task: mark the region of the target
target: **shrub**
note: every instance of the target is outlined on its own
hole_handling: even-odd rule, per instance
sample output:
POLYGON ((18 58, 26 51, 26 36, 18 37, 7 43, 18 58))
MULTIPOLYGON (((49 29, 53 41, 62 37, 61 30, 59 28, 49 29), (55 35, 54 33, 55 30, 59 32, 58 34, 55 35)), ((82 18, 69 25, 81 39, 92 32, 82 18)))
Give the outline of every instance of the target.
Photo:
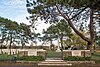
POLYGON ((17 60, 21 60, 30 61, 43 61, 45 59, 41 56, 25 56, 17 58, 17 60))
POLYGON ((82 57, 72 56, 68 56, 70 57, 65 57, 64 60, 71 61, 89 61, 90 59, 90 57, 82 57))
POLYGON ((12 60, 13 56, 11 55, 4 54, 0 54, 0 61, 3 61, 12 60))

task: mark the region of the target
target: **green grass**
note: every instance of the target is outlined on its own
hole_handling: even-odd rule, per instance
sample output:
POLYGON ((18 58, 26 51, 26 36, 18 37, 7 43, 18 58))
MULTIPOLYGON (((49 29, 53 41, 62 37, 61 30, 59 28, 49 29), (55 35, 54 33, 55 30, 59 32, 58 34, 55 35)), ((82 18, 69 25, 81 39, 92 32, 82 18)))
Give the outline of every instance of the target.
POLYGON ((96 63, 100 63, 100 52, 94 52, 92 55, 91 59, 95 61, 96 63))
POLYGON ((47 51, 47 56, 48 58, 52 57, 56 57, 57 58, 62 56, 62 53, 60 52, 51 51, 47 51))

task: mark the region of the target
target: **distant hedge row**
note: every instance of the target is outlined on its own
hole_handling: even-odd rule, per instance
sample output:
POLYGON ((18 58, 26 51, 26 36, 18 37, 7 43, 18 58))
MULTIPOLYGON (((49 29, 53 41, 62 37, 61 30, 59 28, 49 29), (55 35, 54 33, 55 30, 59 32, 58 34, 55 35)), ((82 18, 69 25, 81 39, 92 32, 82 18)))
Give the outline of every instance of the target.
POLYGON ((15 61, 19 60, 28 61, 43 61, 45 59, 41 56, 22 56, 22 57, 18 55, 10 55, 4 54, 0 54, 0 61, 15 61))
POLYGON ((90 61, 91 58, 89 57, 83 57, 71 56, 67 56, 69 57, 65 57, 64 60, 69 61, 90 61))
POLYGON ((28 61, 43 61, 45 59, 41 56, 25 56, 17 58, 17 60, 21 60, 28 61))

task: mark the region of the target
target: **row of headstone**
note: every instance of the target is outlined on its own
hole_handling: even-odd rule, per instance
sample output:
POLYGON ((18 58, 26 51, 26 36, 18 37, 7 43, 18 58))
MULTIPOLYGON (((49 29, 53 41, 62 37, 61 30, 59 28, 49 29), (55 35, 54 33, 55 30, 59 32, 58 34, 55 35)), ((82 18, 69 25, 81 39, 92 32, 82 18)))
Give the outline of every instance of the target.
MULTIPOLYGON (((91 51, 89 50, 63 50, 63 59, 64 57, 73 56, 86 57, 91 57, 91 51)), ((43 56, 45 59, 47 54, 46 50, 40 50, 42 51, 37 51, 37 55, 39 56, 43 56)))
POLYGON ((30 56, 34 56, 32 55, 36 56, 37 54, 37 49, 2 49, 1 51, 0 49, 0 54, 8 54, 8 56, 11 52, 11 55, 18 54, 22 56, 24 55, 27 56, 25 55, 30 56))
POLYGON ((89 50, 63 50, 63 57, 73 56, 86 57, 90 57, 91 55, 91 51, 89 50))

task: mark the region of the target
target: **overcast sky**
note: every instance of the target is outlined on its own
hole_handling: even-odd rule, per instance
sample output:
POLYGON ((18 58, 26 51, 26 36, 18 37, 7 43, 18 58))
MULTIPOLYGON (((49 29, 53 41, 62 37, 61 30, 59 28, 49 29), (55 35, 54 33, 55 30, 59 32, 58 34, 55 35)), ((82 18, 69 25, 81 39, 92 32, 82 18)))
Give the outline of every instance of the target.
MULTIPOLYGON (((30 16, 29 15, 26 8, 26 0, 0 0, 0 16, 6 18, 10 19, 11 20, 16 21, 20 23, 21 22, 28 24, 29 24, 28 20, 26 20, 26 17, 30 16)), ((46 28, 50 25, 47 25, 43 23, 42 24, 40 20, 39 22, 40 24, 37 28, 37 32, 42 32, 42 29, 46 28)))
POLYGON ((26 7, 26 1, 24 0, 0 0, 0 16, 6 18, 10 19, 14 21, 21 22, 28 23, 28 19, 27 21, 26 18, 28 15, 26 7))

